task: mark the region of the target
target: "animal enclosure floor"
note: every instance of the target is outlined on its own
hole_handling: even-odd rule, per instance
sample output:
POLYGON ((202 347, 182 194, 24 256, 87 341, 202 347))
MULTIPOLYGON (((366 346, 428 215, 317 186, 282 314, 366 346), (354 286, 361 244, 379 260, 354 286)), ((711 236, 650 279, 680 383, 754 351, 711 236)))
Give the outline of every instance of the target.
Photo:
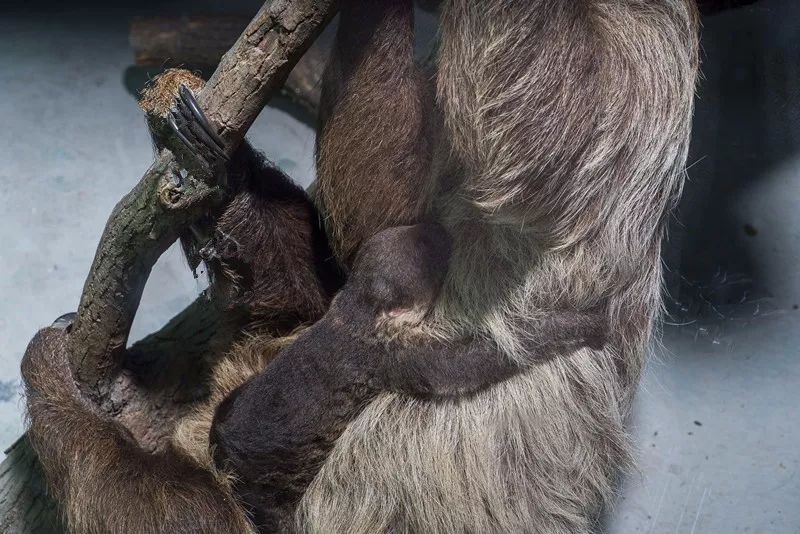
MULTIPOLYGON (((629 474, 606 525, 609 533, 800 533, 800 350, 800 312, 793 307, 800 299, 800 129, 800 68, 798 64, 800 5, 790 0, 763 0, 753 8, 707 20, 704 34, 707 79, 699 101, 690 175, 694 184, 730 183, 739 172, 759 177, 722 199, 714 193, 701 198, 704 219, 688 219, 681 232, 691 237, 706 235, 708 242, 698 249, 730 246, 716 234, 703 234, 709 220, 725 220, 742 235, 742 253, 750 257, 764 296, 706 314, 704 319, 686 319, 664 329, 663 343, 646 371, 631 424, 639 452, 638 471, 629 474), (768 164, 748 167, 740 162, 762 146, 783 148, 768 164), (785 57, 780 68, 764 69, 758 57, 785 57), (753 44, 739 55, 730 55, 728 43, 753 44)), ((19 398, 19 363, 30 336, 61 314, 74 311, 103 226, 115 203, 134 185, 153 159, 142 115, 126 86, 133 57, 126 36, 132 14, 180 13, 188 3, 136 4, 71 10, 62 3, 33 12, 22 7, 0 7, 0 266, 0 451, 23 432, 23 406, 19 398)), ((251 141, 305 186, 313 178, 313 131, 285 113, 267 108, 250 132, 251 141)), ((193 279, 175 246, 158 263, 148 283, 134 333, 137 337, 154 329, 194 299, 203 288, 203 281, 193 279)), ((195 13, 220 3, 208 2, 188 8, 195 13)), ((255 12, 257 2, 241 2, 244 12, 255 12)))

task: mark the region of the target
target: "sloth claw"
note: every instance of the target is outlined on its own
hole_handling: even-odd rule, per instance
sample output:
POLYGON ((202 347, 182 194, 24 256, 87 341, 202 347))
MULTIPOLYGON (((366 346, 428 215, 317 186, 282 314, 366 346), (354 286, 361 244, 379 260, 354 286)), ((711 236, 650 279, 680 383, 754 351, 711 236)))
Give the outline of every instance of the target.
POLYGON ((182 132, 176 122, 175 117, 171 112, 168 117, 168 122, 170 126, 173 131, 177 136, 184 144, 188 148, 192 149, 193 147, 192 143, 189 140, 182 132))
POLYGON ((191 91, 185 85, 181 85, 178 96, 175 100, 175 104, 168 116, 168 124, 183 144, 194 154, 208 163, 213 169, 217 162, 230 160, 225 151, 224 142, 219 136, 211 125, 198 105, 191 91))
POLYGON ((179 93, 181 100, 187 107, 196 121, 200 125, 204 132, 212 142, 215 148, 223 155, 225 155, 225 146, 224 142, 219 136, 215 130, 208 121, 206 116, 200 108, 191 90, 185 85, 181 85, 179 89, 179 93))
POLYGON ((70 329, 75 319, 77 314, 74 312, 64 314, 59 317, 53 322, 51 326, 59 329, 66 330, 70 329))

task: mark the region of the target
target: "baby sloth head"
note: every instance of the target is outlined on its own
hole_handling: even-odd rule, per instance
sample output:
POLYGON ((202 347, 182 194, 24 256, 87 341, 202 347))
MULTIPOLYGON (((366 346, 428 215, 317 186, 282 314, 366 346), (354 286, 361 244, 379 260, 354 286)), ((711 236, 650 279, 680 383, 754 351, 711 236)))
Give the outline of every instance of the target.
POLYGON ((352 272, 344 291, 358 305, 367 307, 367 311, 381 319, 387 319, 394 323, 419 323, 431 308, 444 282, 451 253, 451 239, 441 224, 423 223, 412 226, 395 227, 380 232, 363 243, 356 257, 352 272))

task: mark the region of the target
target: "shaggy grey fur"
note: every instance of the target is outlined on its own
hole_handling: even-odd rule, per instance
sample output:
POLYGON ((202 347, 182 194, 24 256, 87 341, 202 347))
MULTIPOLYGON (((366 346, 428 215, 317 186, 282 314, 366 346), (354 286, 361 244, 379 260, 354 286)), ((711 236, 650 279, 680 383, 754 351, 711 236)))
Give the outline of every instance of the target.
POLYGON ((348 427, 299 505, 297 524, 305 532, 395 533, 524 532, 552 534, 586 532, 612 495, 614 477, 631 460, 624 423, 661 305, 659 252, 666 218, 682 187, 698 58, 696 5, 688 0, 451 0, 444 7, 437 79, 437 98, 443 125, 435 178, 445 186, 434 198, 435 211, 456 240, 451 268, 440 302, 421 333, 447 339, 476 331, 496 341, 511 358, 530 359, 525 337, 550 310, 606 307, 612 327, 605 350, 585 349, 535 366, 528 372, 474 396, 454 401, 427 402, 393 394, 382 394, 348 427))

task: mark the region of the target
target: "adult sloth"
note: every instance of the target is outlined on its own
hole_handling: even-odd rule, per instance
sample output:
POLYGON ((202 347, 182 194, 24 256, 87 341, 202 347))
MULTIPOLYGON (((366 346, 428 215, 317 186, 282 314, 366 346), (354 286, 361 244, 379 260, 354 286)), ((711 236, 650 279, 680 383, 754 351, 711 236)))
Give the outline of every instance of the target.
MULTIPOLYGON (((346 271, 363 241, 383 229, 427 219, 442 223, 453 241, 449 270, 432 311, 394 330, 392 341, 483 339, 525 371, 473 395, 441 400, 419 399, 400 393, 381 393, 348 425, 297 505, 294 527, 299 531, 326 533, 587 532, 611 493, 615 474, 630 460, 624 422, 661 304, 659 252, 666 218, 680 190, 688 144, 698 50, 696 6, 693 0, 450 0, 444 2, 435 77, 424 77, 412 62, 413 12, 410 0, 343 0, 339 33, 325 81, 318 145, 317 199, 334 254, 346 271), (542 362, 543 329, 560 315, 600 311, 608 327, 602 348, 582 347, 542 362)), ((291 324, 253 337, 216 370, 216 384, 208 408, 180 430, 178 440, 150 455, 116 421, 109 420, 80 395, 68 377, 62 334, 48 329, 34 340, 23 364, 32 424, 30 435, 52 488, 75 531, 106 532, 238 531, 251 527, 223 474, 214 470, 207 448, 212 409, 229 391, 260 371, 289 339, 272 339, 291 324)), ((283 175, 233 159, 242 189, 238 200, 213 224, 212 259, 222 276, 233 273, 230 291, 256 316, 282 319, 275 303, 305 302, 295 314, 307 320, 319 316, 336 283, 314 283, 325 265, 325 246, 316 246, 315 211, 300 190, 269 185, 286 183, 283 175), (296 215, 276 218, 274 209, 241 209, 273 205, 296 215), (283 258, 263 268, 263 258, 283 258)))
POLYGON ((536 337, 542 319, 565 310, 605 309, 610 327, 603 350, 584 349, 548 361, 476 395, 454 401, 423 402, 398 394, 382 394, 346 429, 300 503, 296 526, 303 531, 325 533, 586 532, 611 494, 617 470, 630 460, 624 423, 661 304, 660 248, 668 213, 680 192, 689 138, 698 56, 696 4, 690 0, 451 0, 444 2, 435 84, 437 119, 427 111, 425 79, 415 70, 411 56, 412 16, 410 1, 344 1, 337 45, 324 90, 317 191, 334 249, 345 264, 364 237, 387 225, 412 222, 426 212, 445 225, 454 242, 449 274, 433 314, 407 334, 456 339, 464 335, 482 335, 494 341, 507 356, 522 361, 536 360, 537 350, 527 340, 536 337))

